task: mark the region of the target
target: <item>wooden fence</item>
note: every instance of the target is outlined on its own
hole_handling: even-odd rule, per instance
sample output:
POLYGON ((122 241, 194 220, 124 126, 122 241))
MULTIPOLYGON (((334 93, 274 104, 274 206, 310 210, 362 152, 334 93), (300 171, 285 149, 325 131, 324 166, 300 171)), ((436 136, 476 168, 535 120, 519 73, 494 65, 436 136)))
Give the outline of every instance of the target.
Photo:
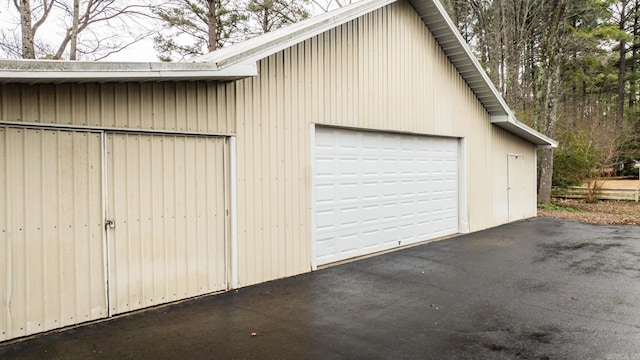
MULTIPOLYGON (((634 201, 638 202, 640 197, 640 189, 600 189, 595 191, 597 199, 602 200, 615 200, 634 201)), ((576 199, 585 199, 590 190, 586 187, 576 187, 564 188, 554 187, 552 191, 552 196, 557 198, 576 199)))

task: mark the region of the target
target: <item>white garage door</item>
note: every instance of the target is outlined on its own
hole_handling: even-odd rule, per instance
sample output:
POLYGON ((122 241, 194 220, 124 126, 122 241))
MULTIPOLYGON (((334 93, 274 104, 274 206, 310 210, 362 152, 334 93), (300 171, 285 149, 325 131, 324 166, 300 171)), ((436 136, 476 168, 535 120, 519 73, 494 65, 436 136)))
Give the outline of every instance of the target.
POLYGON ((458 227, 458 139, 369 132, 317 127, 315 134, 314 157, 314 168, 315 266, 329 263, 457 233, 458 227))

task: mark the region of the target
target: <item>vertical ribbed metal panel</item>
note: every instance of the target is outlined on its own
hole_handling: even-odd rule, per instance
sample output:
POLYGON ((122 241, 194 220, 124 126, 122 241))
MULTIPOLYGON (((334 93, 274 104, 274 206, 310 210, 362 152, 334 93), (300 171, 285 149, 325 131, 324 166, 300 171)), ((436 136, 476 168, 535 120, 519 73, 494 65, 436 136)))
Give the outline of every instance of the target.
MULTIPOLYGON (((494 196, 493 168, 496 157, 492 142, 493 127, 489 115, 449 60, 408 1, 399 1, 292 47, 259 62, 260 76, 237 82, 238 149, 239 279, 241 286, 308 271, 310 267, 310 173, 308 128, 310 123, 359 128, 468 138, 466 179, 468 188, 469 227, 472 232, 499 224, 493 216, 494 196)), ((521 140, 514 138, 508 144, 521 144, 521 140)))
POLYGON ((525 159, 524 155, 520 154, 510 154, 508 157, 508 205, 509 221, 516 221, 524 219, 525 215, 525 209, 526 205, 524 188, 525 182, 525 173, 524 169, 525 159))
POLYGON ((105 317, 106 313, 106 286, 104 277, 101 184, 101 137, 99 133, 12 128, 0 128, 0 210, 0 341, 105 317))
POLYGON ((167 82, 163 83, 127 83, 36 85, 0 84, 0 120, 101 127, 200 132, 228 134, 235 133, 235 109, 234 100, 235 85, 231 83, 197 82, 167 82))
MULTIPOLYGON (((493 193, 501 187, 494 182, 491 169, 506 172, 506 152, 524 141, 510 136, 498 154, 494 142, 496 128, 491 125, 489 115, 449 60, 408 1, 399 1, 300 43, 258 62, 259 76, 227 84, 207 83, 84 84, 74 85, 0 85, 2 97, 1 119, 140 129, 199 131, 237 133, 239 286, 243 286, 309 271, 311 263, 309 125, 316 124, 467 138, 466 171, 469 227, 472 232, 501 223, 493 216, 495 208, 503 205, 501 198, 493 193)), ((530 171, 535 174, 535 164, 528 162, 530 171)), ((523 145, 528 153, 532 153, 531 146, 523 145)))
POLYGON ((308 184, 308 119, 300 115, 309 114, 313 103, 312 92, 319 88, 307 86, 311 75, 304 72, 292 72, 291 67, 312 69, 303 56, 312 52, 303 44, 275 55, 259 63, 261 76, 238 83, 238 128, 242 128, 238 144, 238 220, 239 282, 241 286, 296 274, 310 270, 310 251, 308 215, 309 195, 308 184))
POLYGON ((107 134, 107 169, 108 217, 115 222, 115 228, 109 230, 110 304, 113 313, 120 313, 226 289, 226 264, 225 229, 226 219, 224 138, 159 135, 107 134))
MULTIPOLYGON (((11 285, 9 281, 12 275, 10 256, 11 247, 9 243, 9 237, 8 232, 10 224, 9 216, 10 212, 10 206, 7 193, 8 189, 8 175, 7 177, 8 163, 7 155, 8 153, 8 141, 7 128, 0 128, 0 169, 4 169, 0 176, 0 341, 13 337, 12 325, 10 323, 10 312, 8 299, 11 285)), ((0 102, 0 107, 2 106, 2 102, 0 102)))
MULTIPOLYGON (((467 174, 469 225, 470 232, 487 228, 495 225, 492 215, 495 204, 492 183, 493 174, 486 169, 492 169, 493 160, 491 137, 492 127, 489 116, 463 80, 457 73, 452 73, 451 80, 454 84, 456 90, 442 96, 455 96, 454 109, 452 113, 454 118, 454 131, 467 139, 467 174)), ((452 66, 450 70, 455 71, 452 66)))

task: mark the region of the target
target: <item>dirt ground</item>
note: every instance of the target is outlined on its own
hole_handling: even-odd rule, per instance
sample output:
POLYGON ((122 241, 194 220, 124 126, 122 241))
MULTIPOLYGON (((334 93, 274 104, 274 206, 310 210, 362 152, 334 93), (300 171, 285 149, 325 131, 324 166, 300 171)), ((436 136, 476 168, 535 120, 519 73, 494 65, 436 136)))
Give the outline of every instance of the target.
MULTIPOLYGON (((623 201, 603 200, 593 204, 587 203, 582 200, 560 199, 555 199, 553 203, 555 206, 538 209, 538 216, 543 217, 565 219, 597 224, 622 225, 631 225, 640 226, 640 203, 629 201, 623 201)), ((602 179, 598 181, 603 189, 633 189, 640 188, 640 181, 636 179, 602 179)))
POLYGON ((616 225, 631 225, 640 226, 640 203, 629 201, 611 201, 605 200, 590 204, 581 200, 557 199, 553 203, 557 205, 556 209, 538 209, 538 216, 579 221, 588 223, 616 225))

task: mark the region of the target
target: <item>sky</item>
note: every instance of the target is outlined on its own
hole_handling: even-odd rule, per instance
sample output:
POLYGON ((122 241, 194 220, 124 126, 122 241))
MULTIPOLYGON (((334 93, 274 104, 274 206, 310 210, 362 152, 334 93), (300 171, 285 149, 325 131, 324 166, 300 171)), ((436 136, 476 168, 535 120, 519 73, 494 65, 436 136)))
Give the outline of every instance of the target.
MULTIPOLYGON (((134 44, 116 53, 110 55, 100 61, 131 62, 153 62, 158 61, 157 54, 153 47, 153 41, 151 36, 134 44)), ((19 35, 19 29, 18 14, 13 4, 13 1, 8 0, 6 1, 0 1, 0 30, 6 33, 19 35)), ((60 15, 56 16, 52 13, 45 24, 39 29, 36 36, 48 43, 56 44, 60 42, 60 38, 65 31, 66 25, 59 19, 60 15)), ((334 9, 337 5, 336 0, 319 0, 317 1, 334 9)), ((317 14, 322 12, 321 8, 312 4, 312 14, 317 14)), ((127 1, 130 3, 142 1, 156 1, 154 0, 117 0, 123 2, 127 1)), ((342 0, 343 4, 359 0, 342 0)), ((38 1, 32 1, 34 5, 38 1)), ((109 32, 107 28, 104 33, 109 32)))
MULTIPOLYGON (((120 51, 109 56, 101 61, 135 61, 146 62, 159 61, 153 48, 153 41, 151 37, 138 42, 120 51)), ((58 44, 68 25, 64 24, 59 13, 54 10, 49 16, 44 24, 37 31, 36 38, 51 44, 58 44)), ((0 30, 7 33, 19 36, 20 32, 18 13, 13 4, 13 1, 8 0, 6 1, 0 1, 0 30)), ((110 33, 109 27, 105 26, 106 30, 97 29, 96 33, 110 33)), ((145 0, 116 0, 123 2, 128 1, 130 4, 135 2, 138 3, 145 0)), ((34 6, 40 1, 32 1, 32 6, 34 6)), ((126 35, 121 35, 121 39, 126 35)))

